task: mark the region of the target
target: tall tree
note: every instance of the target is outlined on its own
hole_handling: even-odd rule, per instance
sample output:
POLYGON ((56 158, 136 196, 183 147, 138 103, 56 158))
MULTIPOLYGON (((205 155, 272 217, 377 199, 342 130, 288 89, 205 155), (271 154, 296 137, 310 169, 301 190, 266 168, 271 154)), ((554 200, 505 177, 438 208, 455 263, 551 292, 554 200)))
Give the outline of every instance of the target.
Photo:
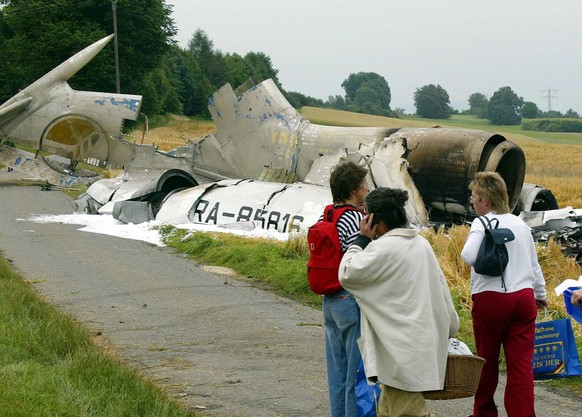
MULTIPOLYGON (((0 93, 5 99, 16 93, 17 89, 25 87, 68 58, 87 46, 113 32, 113 19, 112 4, 110 0, 77 1, 73 0, 48 1, 42 0, 4 0, 5 6, 1 12, 0 34, 2 45, 0 56, 0 73, 8 73, 9 86, 0 85, 0 93)), ((162 58, 171 44, 176 31, 171 15, 171 7, 167 6, 164 0, 116 0, 121 93, 143 94, 150 73, 159 69, 162 58)), ((115 92, 115 61, 112 41, 96 58, 69 81, 74 89, 115 92)), ((143 105, 142 111, 147 112, 147 105, 143 105)))
POLYGON ((416 114, 422 117, 437 119, 447 119, 451 117, 452 109, 449 105, 450 101, 448 93, 439 85, 429 84, 417 89, 414 94, 414 101, 416 109, 416 114))
POLYGON ((261 52, 250 52, 245 55, 244 60, 251 69, 251 73, 250 75, 254 82, 258 83, 270 78, 274 81, 277 86, 282 89, 281 85, 278 79, 278 70, 273 67, 270 57, 261 52))
POLYGON ((572 108, 568 109, 564 115, 564 117, 569 118, 578 118, 580 117, 578 113, 572 109, 570 109, 572 108))
POLYGON ((177 97, 182 106, 183 112, 187 116, 200 115, 206 117, 210 116, 207 107, 209 98, 213 91, 211 87, 210 83, 199 67, 192 54, 174 44, 164 59, 164 64, 174 83, 172 89, 176 90, 177 97))
POLYGON ((197 29, 188 43, 188 50, 192 54, 198 65, 209 81, 212 87, 213 91, 219 88, 223 85, 228 82, 227 77, 227 68, 225 62, 225 55, 219 50, 215 50, 212 42, 204 30, 197 29))
POLYGON ((469 104, 469 109, 468 113, 477 116, 478 118, 485 119, 488 117, 488 110, 487 112, 488 105, 488 101, 487 97, 483 94, 477 92, 470 95, 468 100, 469 104))
POLYGON ((235 88, 245 82, 252 74, 252 69, 245 59, 237 53, 232 54, 226 54, 224 61, 226 68, 226 76, 227 80, 233 88, 235 88))
POLYGON ((329 95, 328 100, 325 104, 327 106, 336 109, 341 110, 345 110, 346 108, 346 104, 345 99, 343 96, 339 95, 334 95, 336 96, 330 96, 329 95))
POLYGON ((209 118, 208 105, 208 99, 213 92, 212 86, 194 58, 188 51, 177 46, 173 46, 166 58, 168 66, 174 75, 177 82, 176 90, 180 101, 184 110, 184 114, 188 116, 201 115, 209 118))
POLYGON ((521 123, 521 109, 523 105, 523 99, 517 96, 517 94, 508 86, 501 88, 494 93, 489 102, 488 109, 489 119, 492 124, 497 125, 516 125, 521 123))
POLYGON ((354 103, 358 108, 359 112, 367 114, 380 115, 382 112, 382 105, 381 100, 379 96, 378 91, 364 84, 357 91, 355 98, 354 103))
POLYGON ((390 108, 391 96, 391 92, 388 84, 385 78, 377 73, 369 72, 351 73, 347 79, 343 81, 341 85, 344 89, 346 93, 345 98, 346 108, 351 111, 378 115, 391 116, 392 112, 390 108))
POLYGON ((541 113, 541 112, 536 104, 532 102, 526 101, 523 105, 521 109, 521 114, 523 118, 538 118, 541 113))

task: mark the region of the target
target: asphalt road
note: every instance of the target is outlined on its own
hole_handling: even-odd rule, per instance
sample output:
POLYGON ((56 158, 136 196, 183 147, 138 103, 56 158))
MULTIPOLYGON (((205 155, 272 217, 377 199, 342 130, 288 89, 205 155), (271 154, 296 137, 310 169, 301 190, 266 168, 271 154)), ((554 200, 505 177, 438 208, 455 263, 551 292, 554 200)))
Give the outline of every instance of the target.
MULTIPOLYGON (((201 415, 229 417, 294 416, 327 416, 328 412, 323 333, 321 326, 321 313, 253 287, 231 276, 213 273, 166 248, 156 247, 144 242, 78 231, 75 225, 29 222, 26 218, 40 214, 66 214, 75 211, 71 199, 59 191, 41 191, 39 186, 7 186, 0 173, 0 250, 35 288, 50 301, 82 322, 95 336, 95 340, 112 351, 129 366, 152 380, 168 393, 201 415)), ((580 399, 549 391, 541 383, 536 385, 536 407, 538 417, 577 416, 582 408, 580 399)), ((431 401, 429 407, 440 416, 463 417, 471 414, 472 399, 431 401)), ((506 416, 500 399, 500 416, 506 416)), ((503 380, 497 394, 502 394, 503 380)))

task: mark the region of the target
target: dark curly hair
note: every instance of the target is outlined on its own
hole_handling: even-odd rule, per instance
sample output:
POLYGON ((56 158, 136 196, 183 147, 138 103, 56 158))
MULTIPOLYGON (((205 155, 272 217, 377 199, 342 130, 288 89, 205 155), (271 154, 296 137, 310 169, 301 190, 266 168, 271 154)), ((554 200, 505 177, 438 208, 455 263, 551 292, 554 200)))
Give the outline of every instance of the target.
POLYGON ((360 187, 362 182, 366 177, 368 170, 352 161, 348 161, 336 165, 332 170, 330 177, 330 187, 334 204, 335 203, 343 203, 351 197, 353 191, 356 191, 360 187))
POLYGON ((408 194, 406 190, 397 189, 393 189, 385 187, 380 187, 370 192, 365 199, 366 211, 369 213, 374 213, 374 222, 382 220, 389 229, 405 227, 409 224, 404 206, 408 200, 408 194))

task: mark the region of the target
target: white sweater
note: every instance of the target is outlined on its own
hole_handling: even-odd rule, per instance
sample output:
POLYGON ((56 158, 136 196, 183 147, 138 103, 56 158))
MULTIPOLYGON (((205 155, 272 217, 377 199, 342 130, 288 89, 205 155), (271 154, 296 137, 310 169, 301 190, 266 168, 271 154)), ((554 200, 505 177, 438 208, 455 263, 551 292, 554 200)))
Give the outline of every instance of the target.
MULTIPOLYGON (((537 258, 536 250, 529 226, 514 214, 496 214, 492 212, 485 215, 490 219, 497 218, 499 222, 499 228, 510 228, 516 237, 513 241, 506 243, 509 257, 509 262, 503 274, 507 291, 501 287, 501 278, 478 274, 471 267, 471 293, 475 294, 487 291, 504 292, 511 293, 527 288, 533 288, 537 300, 546 300, 545 280, 537 258)), ((472 267, 476 260, 479 248, 484 236, 484 229, 480 219, 475 219, 472 224, 470 232, 461 253, 461 259, 472 267)))
POLYGON ((358 341, 364 362, 367 377, 372 381, 376 379, 386 385, 407 391, 415 392, 443 389, 448 349, 448 339, 458 331, 459 319, 454 307, 446 280, 429 243, 413 229, 393 229, 368 245, 365 249, 353 244, 348 250, 340 263, 339 278, 342 286, 354 295, 361 309, 361 337, 358 341))

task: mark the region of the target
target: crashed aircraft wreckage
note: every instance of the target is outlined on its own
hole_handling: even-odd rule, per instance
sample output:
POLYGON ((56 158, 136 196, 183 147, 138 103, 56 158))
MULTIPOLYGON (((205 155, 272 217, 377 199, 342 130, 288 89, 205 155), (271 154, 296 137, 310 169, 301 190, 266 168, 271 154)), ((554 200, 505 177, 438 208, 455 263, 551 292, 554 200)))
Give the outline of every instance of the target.
POLYGON ((80 211, 111 214, 120 221, 137 223, 154 219, 166 223, 196 222, 221 226, 258 227, 285 232, 305 229, 317 220, 323 206, 332 200, 328 185, 330 169, 341 160, 352 159, 369 167, 369 182, 372 188, 383 186, 403 188, 409 192, 408 214, 413 223, 424 226, 432 222, 460 221, 472 215, 469 199, 468 185, 476 172, 486 170, 498 171, 508 184, 510 203, 515 212, 557 209, 557 203, 550 191, 536 185, 524 184, 525 158, 520 147, 496 133, 466 129, 349 127, 325 126, 310 123, 291 106, 271 79, 255 85, 251 80, 235 90, 227 83, 209 99, 209 108, 217 130, 216 134, 204 136, 194 143, 168 152, 161 152, 153 146, 125 142, 120 134, 124 119, 136 120, 142 96, 74 91, 65 82, 91 60, 113 37, 108 36, 87 47, 0 106, 0 138, 37 149, 36 154, 29 154, 7 145, 0 146, 0 164, 20 169, 62 185, 76 181, 93 183, 77 202, 80 211), (96 180, 95 173, 79 169, 79 162, 104 168, 125 168, 118 178, 96 180), (39 157, 40 151, 53 155, 39 157))
POLYGON ((328 185, 331 168, 341 160, 350 159, 369 167, 369 184, 374 188, 383 186, 403 188, 409 192, 408 216, 417 225, 426 225, 433 221, 460 221, 472 215, 469 200, 468 184, 478 171, 493 170, 500 173, 508 185, 511 206, 521 211, 534 209, 538 206, 550 209, 558 208, 555 199, 549 191, 537 186, 524 185, 525 157, 520 147, 496 133, 465 129, 348 127, 314 125, 301 116, 285 99, 271 79, 256 85, 251 83, 234 91, 228 83, 217 91, 208 103, 216 128, 216 134, 204 136, 193 144, 171 151, 172 155, 190 161, 191 187, 181 183, 174 189, 168 186, 168 177, 159 176, 144 185, 141 167, 136 170, 132 163, 123 175, 115 179, 97 181, 77 203, 84 210, 108 213, 125 222, 153 220, 175 224, 189 222, 238 227, 242 224, 285 232, 305 229, 317 220, 324 205, 332 201, 328 185))

